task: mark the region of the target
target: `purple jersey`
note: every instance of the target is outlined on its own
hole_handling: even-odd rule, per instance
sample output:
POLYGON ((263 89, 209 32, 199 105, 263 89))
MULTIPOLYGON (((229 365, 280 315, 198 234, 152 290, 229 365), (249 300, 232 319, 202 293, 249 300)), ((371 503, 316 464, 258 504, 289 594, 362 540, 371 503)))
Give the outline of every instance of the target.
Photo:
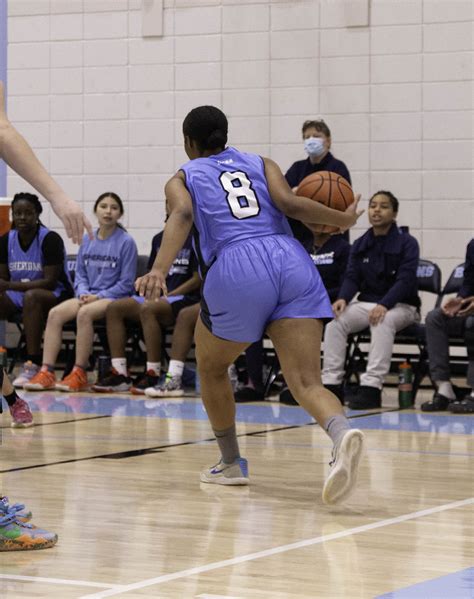
POLYGON ((269 194, 263 159, 258 155, 241 152, 229 146, 219 154, 192 160, 183 165, 180 170, 185 174, 186 186, 193 200, 194 224, 199 236, 195 240, 195 249, 201 263, 201 269, 205 271, 221 251, 231 243, 251 238, 273 235, 292 235, 287 219, 273 202, 269 194))

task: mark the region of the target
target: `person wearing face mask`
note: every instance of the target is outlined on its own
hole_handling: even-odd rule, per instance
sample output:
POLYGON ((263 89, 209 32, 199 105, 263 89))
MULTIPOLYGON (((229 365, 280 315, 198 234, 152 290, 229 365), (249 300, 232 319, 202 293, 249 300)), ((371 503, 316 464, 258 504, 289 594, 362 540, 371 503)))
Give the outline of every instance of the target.
MULTIPOLYGON (((350 173, 344 162, 335 158, 330 151, 331 145, 331 133, 329 128, 323 120, 306 120, 302 126, 302 133, 304 149, 308 156, 306 159, 297 161, 292 164, 284 176, 294 192, 305 177, 316 172, 329 171, 341 175, 352 185, 350 173)), ((299 221, 288 219, 294 235, 309 253, 312 249, 313 239, 313 233, 299 221)), ((345 237, 349 242, 349 235, 346 231, 345 237)))

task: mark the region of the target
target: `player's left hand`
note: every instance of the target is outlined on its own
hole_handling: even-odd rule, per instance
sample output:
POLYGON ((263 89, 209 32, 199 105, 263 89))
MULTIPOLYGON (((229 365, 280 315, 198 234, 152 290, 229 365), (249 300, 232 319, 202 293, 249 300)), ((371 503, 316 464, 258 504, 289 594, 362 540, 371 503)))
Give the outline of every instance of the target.
POLYGON ((383 322, 385 316, 388 310, 385 306, 381 305, 377 305, 369 312, 368 317, 370 326, 375 326, 383 322))
POLYGON ((135 288, 141 297, 144 297, 149 300, 154 300, 158 301, 161 295, 167 296, 168 293, 166 283, 166 275, 161 271, 157 269, 152 269, 149 273, 136 279, 135 288))
POLYGON ((457 311, 457 316, 464 317, 474 314, 474 296, 470 296, 468 297, 463 299, 461 302, 460 308, 458 312, 457 311))

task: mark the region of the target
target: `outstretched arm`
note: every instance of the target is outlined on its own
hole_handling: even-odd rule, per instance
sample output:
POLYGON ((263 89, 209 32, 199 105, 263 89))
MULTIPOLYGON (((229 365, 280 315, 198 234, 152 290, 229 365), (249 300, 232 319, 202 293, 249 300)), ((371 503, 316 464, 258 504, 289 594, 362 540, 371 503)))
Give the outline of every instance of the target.
POLYGON ((136 280, 135 287, 139 294, 149 299, 158 299, 161 293, 167 295, 166 277, 177 255, 182 248, 190 232, 193 222, 193 210, 191 196, 186 188, 183 173, 179 172, 169 180, 165 187, 165 193, 169 209, 169 216, 165 226, 161 245, 150 273, 136 280))
POLYGON ((5 109, 3 83, 0 81, 0 156, 8 166, 29 183, 45 198, 49 201, 54 211, 64 224, 68 236, 76 243, 80 243, 83 237, 84 227, 88 232, 91 238, 93 237, 92 228, 79 205, 69 197, 59 185, 46 171, 35 155, 32 149, 26 141, 8 120, 5 109))
POLYGON ((346 230, 353 226, 363 211, 358 211, 357 208, 358 199, 343 212, 329 208, 320 203, 301 196, 295 195, 290 188, 278 165, 272 159, 264 158, 265 170, 266 177, 271 197, 278 208, 287 216, 300 221, 304 223, 336 226, 342 230, 346 230))

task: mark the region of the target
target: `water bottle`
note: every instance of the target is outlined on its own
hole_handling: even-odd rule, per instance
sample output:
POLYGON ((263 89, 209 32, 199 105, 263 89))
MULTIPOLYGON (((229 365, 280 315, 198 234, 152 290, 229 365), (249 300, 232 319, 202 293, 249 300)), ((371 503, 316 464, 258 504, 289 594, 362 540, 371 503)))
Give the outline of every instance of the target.
POLYGON ((413 370, 410 362, 407 360, 399 365, 399 377, 398 394, 399 408, 402 409, 413 407, 413 370))
POLYGON ((0 368, 5 368, 6 370, 7 364, 7 349, 2 346, 0 346, 0 368))

